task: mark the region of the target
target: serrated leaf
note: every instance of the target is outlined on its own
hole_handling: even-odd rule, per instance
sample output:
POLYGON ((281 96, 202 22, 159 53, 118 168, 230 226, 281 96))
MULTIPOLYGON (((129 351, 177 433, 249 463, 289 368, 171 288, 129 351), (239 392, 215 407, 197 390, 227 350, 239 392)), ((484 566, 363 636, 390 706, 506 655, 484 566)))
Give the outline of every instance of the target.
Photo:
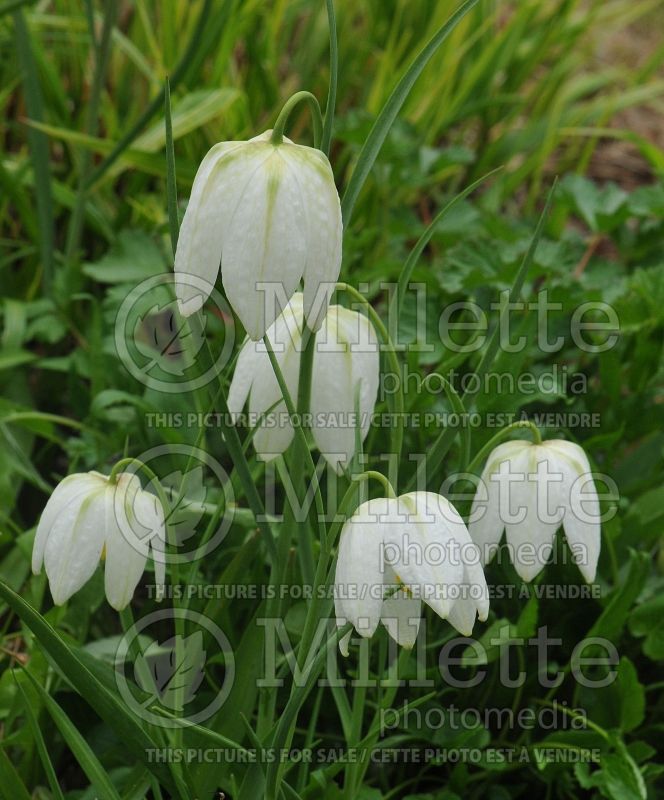
POLYGON ((117 240, 105 255, 96 262, 89 262, 83 265, 82 270, 85 274, 99 282, 107 284, 134 283, 161 273, 165 271, 165 261, 161 252, 151 237, 141 231, 127 230, 119 233, 117 240))

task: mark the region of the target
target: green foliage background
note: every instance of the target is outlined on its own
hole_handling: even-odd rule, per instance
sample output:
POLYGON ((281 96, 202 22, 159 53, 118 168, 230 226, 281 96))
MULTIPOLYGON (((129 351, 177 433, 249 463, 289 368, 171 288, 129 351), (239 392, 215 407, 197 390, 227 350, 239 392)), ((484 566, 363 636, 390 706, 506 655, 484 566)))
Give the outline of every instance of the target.
MULTIPOLYGON (((486 394, 475 399, 480 413, 560 411, 599 414, 600 427, 542 431, 580 441, 597 469, 613 477, 619 489, 618 513, 605 527, 597 600, 494 601, 490 621, 475 632, 486 641, 506 624, 526 638, 544 624, 565 643, 554 658, 564 668, 574 644, 589 633, 613 639, 621 656, 618 681, 608 690, 578 691, 570 680, 550 696, 537 684, 537 665, 526 647, 520 652, 529 678, 520 691, 499 688, 495 660, 485 689, 464 700, 473 707, 534 707, 555 701, 585 708, 594 727, 582 732, 467 730, 423 733, 404 725, 381 741, 386 746, 494 747, 512 745, 603 749, 602 765, 469 764, 296 768, 286 778, 301 797, 424 798, 548 796, 656 797, 662 768, 655 757, 663 727, 661 665, 664 654, 661 543, 664 506, 662 329, 664 325, 664 150, 637 127, 620 127, 629 108, 662 115, 664 45, 652 34, 664 20, 661 1, 481 0, 430 60, 387 138, 346 229, 342 279, 360 287, 383 315, 389 300, 380 282, 395 281, 413 244, 441 206, 465 186, 495 168, 503 168, 445 217, 412 276, 427 287, 430 351, 408 353, 409 369, 463 375, 477 367, 478 354, 459 357, 439 346, 437 319, 445 304, 470 298, 495 318, 490 306, 512 284, 554 173, 563 176, 522 296, 544 289, 563 309, 551 315, 553 333, 567 337, 560 353, 545 354, 536 347, 537 314, 518 313, 514 330, 532 343, 522 354, 499 354, 495 371, 539 374, 555 366, 586 376, 587 392, 575 394, 559 380, 551 393, 486 394), (597 354, 580 353, 568 336, 574 308, 593 299, 613 305, 622 329, 617 347, 597 354), (592 180, 607 141, 621 142, 640 165, 637 177, 617 168, 612 182, 592 180), (616 56, 616 37, 628 31, 645 45, 637 60, 616 56)), ((126 451, 137 454, 162 441, 194 443, 196 430, 151 430, 145 414, 210 408, 207 392, 163 396, 130 377, 116 354, 112 328, 121 302, 140 279, 170 270, 163 83, 170 76, 178 193, 186 199, 201 156, 218 140, 248 138, 271 126, 286 97, 307 88, 325 102, 329 78, 329 37, 325 3, 291 1, 106 2, 0 2, 0 278, 2 289, 0 355, 0 576, 59 632, 57 641, 14 602, 2 604, 0 795, 8 797, 160 797, 155 782, 170 783, 126 749, 141 733, 114 725, 114 707, 84 703, 71 688, 113 686, 110 662, 121 626, 104 601, 100 574, 64 608, 52 608, 44 577, 28 574, 33 530, 53 485, 68 472, 108 468, 126 451), (86 667, 82 675, 61 668, 73 651, 86 667)), ((347 186, 362 145, 402 71, 457 6, 452 0, 338 0, 339 86, 331 158, 340 192, 347 186)), ((379 741, 372 714, 390 693, 371 696, 367 718, 356 720, 354 695, 312 693, 295 741, 341 747, 379 741)), ((264 562, 256 556, 254 522, 241 505, 224 547, 199 566, 196 583, 267 582, 264 562)), ((254 621, 257 603, 203 602, 191 605, 220 623, 240 657, 260 650, 254 621)), ((249 743, 240 711, 251 721, 255 697, 238 692, 214 729, 235 741, 249 743)), ((203 798, 219 784, 236 797, 246 769, 216 764, 191 776, 203 798)), ((444 394, 409 394, 408 411, 449 411, 444 394)), ((405 452, 427 452, 439 429, 407 429, 405 452)), ((430 484, 459 468, 461 455, 457 438, 430 484)), ((231 468, 219 433, 208 429, 201 444, 231 468)), ((392 695, 392 701, 445 705, 448 697, 436 686, 436 696, 392 695)), ((578 583, 575 567, 550 567, 547 583, 578 583)), ((310 141, 305 110, 290 121, 289 137, 310 141)), ((430 618, 432 660, 450 628, 430 618)), ((401 338, 415 337, 412 301, 400 319, 401 338)), ((284 611, 294 642, 302 630, 296 603, 284 611)), ((490 583, 518 582, 509 567, 491 567, 490 583)), ((214 352, 228 333, 229 319, 207 332, 214 352)), ((379 453, 387 431, 375 429, 366 448, 379 453)), ((472 453, 476 453, 493 431, 472 431, 472 453)), ((154 604, 142 593, 136 598, 137 616, 154 604)), ((380 639, 374 667, 386 656, 380 639)))

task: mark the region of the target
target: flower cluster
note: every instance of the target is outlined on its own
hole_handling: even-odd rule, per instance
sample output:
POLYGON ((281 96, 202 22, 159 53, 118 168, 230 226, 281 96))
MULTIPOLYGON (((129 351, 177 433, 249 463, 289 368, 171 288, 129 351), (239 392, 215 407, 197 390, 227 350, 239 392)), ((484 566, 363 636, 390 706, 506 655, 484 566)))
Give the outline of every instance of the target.
MULTIPOLYGON (((229 411, 237 416, 248 402, 251 415, 260 419, 252 439, 257 453, 265 461, 286 452, 295 434, 275 369, 292 398, 299 397, 304 345, 314 335, 309 412, 314 443, 338 474, 350 469, 357 447, 367 435, 379 384, 380 357, 376 333, 366 315, 329 303, 340 271, 342 228, 340 202, 327 156, 269 131, 247 142, 222 142, 211 149, 198 170, 180 233, 175 262, 176 295, 184 316, 199 310, 208 295, 191 289, 191 275, 212 290, 219 270, 226 295, 249 336, 239 354, 228 397, 229 411), (355 426, 331 423, 334 414, 356 419, 355 426)), ((484 573, 505 529, 516 572, 523 580, 532 581, 548 561, 557 528, 562 527, 585 580, 594 581, 600 549, 599 500, 586 454, 578 445, 558 440, 532 443, 520 440, 500 444, 488 457, 472 507, 468 527, 456 509, 443 496, 426 491, 372 499, 360 504, 341 529, 335 577, 335 609, 339 626, 350 622, 362 637, 371 637, 381 622, 400 646, 413 647, 424 603, 464 635, 470 635, 476 618, 488 619, 489 593, 484 573), (524 546, 535 547, 533 558, 524 559, 524 546)), ((136 476, 124 473, 111 478, 91 473, 68 476, 55 490, 44 511, 34 540, 33 569, 38 572, 44 562, 55 604, 63 603, 91 577, 100 559, 105 559, 106 592, 110 605, 121 610, 130 600, 152 549, 158 585, 164 582, 165 510, 156 496, 142 489, 136 476)), ((340 642, 342 652, 348 653, 348 632, 340 642)))

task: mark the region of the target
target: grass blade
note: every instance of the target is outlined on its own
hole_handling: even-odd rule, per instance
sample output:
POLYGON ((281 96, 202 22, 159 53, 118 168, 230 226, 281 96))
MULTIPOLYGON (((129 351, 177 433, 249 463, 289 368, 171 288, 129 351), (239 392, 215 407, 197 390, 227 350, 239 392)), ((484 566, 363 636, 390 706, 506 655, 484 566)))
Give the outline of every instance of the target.
POLYGON ((28 722, 35 744, 38 753, 53 796, 57 800, 64 800, 64 796, 61 789, 40 728, 37 717, 27 694, 21 684, 14 675, 16 684, 22 696, 28 722))
POLYGON ((92 784, 102 796, 111 800, 120 800, 120 796, 107 773, 86 741, 60 706, 38 682, 26 671, 27 676, 42 699, 50 715, 76 760, 92 784))
POLYGON ((0 796, 7 800, 32 800, 18 773, 3 748, 0 748, 0 796))
MULTIPOLYGON (((104 77, 110 56, 111 34, 114 28, 117 10, 117 3, 107 0, 104 9, 104 18, 102 31, 98 47, 95 38, 94 27, 90 27, 91 48, 94 53, 95 65, 86 113, 85 131, 88 136, 95 136, 97 131, 100 101, 104 77)), ((75 205, 69 223, 65 253, 66 270, 71 270, 75 261, 81 238, 86 200, 86 182, 91 160, 91 153, 87 148, 83 148, 80 158, 78 186, 75 205)))
POLYGON ((478 0, 466 0, 439 30, 434 35, 415 58, 406 71, 389 97, 377 118, 362 148, 356 165, 342 200, 342 214, 345 228, 349 225, 354 205, 393 123, 396 119, 415 82, 426 65, 442 43, 466 14, 477 4, 478 0))
MULTIPOLYGON (((106 158, 89 177, 85 188, 90 187, 102 177, 140 133, 154 115, 163 105, 165 98, 165 87, 150 103, 130 129, 118 142, 106 158)), ((212 0, 205 0, 194 31, 186 49, 171 76, 169 89, 174 89, 185 74, 196 51, 207 24, 212 8, 212 0)))
POLYGON ((177 204, 177 190, 172 121, 170 94, 170 83, 167 76, 164 88, 164 102, 166 142, 167 188, 167 202, 170 238, 173 255, 176 251, 179 232, 179 224, 177 204))
POLYGON ((31 630, 42 648, 58 666, 74 688, 116 733, 118 737, 137 758, 143 758, 151 772, 158 776, 162 784, 181 796, 186 797, 186 792, 180 787, 175 785, 174 779, 165 765, 156 763, 147 763, 149 751, 159 746, 148 734, 145 729, 119 700, 110 692, 103 685, 74 653, 53 627, 31 606, 1 580, 0 582, 0 596, 31 630))
POLYGON ((326 155, 329 155, 336 102, 338 78, 338 46, 336 20, 334 4, 334 0, 326 0, 326 4, 329 30, 330 66, 330 77, 327 101, 325 111, 321 149, 326 155))
MULTIPOLYGON (((48 139, 46 135, 32 128, 28 128, 27 135, 34 173, 37 213, 39 225, 39 246, 43 275, 43 293, 48 294, 52 286, 55 266, 54 253, 54 212, 50 176, 48 139)), ((29 118, 40 122, 44 120, 43 107, 43 99, 29 33, 22 9, 13 12, 18 59, 23 73, 23 83, 26 107, 29 118)))

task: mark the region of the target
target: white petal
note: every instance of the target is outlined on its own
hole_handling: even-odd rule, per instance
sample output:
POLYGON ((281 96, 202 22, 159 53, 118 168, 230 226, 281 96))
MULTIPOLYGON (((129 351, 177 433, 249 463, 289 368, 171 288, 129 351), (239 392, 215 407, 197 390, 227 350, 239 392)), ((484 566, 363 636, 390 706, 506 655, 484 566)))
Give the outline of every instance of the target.
POLYGON ((455 603, 449 613, 447 618, 450 624, 459 632, 464 636, 471 636, 475 620, 477 608, 473 601, 469 599, 459 598, 455 603))
POLYGON ((421 619, 421 602, 419 598, 412 597, 404 589, 400 589, 384 601, 381 614, 381 621, 392 638, 400 645, 411 650, 416 641, 421 619))
POLYGON ((181 313, 186 317, 199 309, 212 291, 218 275, 225 232, 241 192, 255 170, 256 162, 267 158, 267 152, 244 142, 224 142, 216 145, 206 155, 198 169, 187 208, 180 228, 174 266, 176 293, 181 313), (193 276, 194 281, 188 280, 188 276, 193 276))
MULTIPOLYGON (((282 393, 267 352, 261 352, 261 366, 257 371, 252 387, 250 398, 250 411, 252 416, 267 413, 267 418, 258 426, 253 441, 256 451, 262 459, 269 460, 286 451, 292 441, 294 434, 285 403, 282 399, 282 393)), ((278 332, 278 326, 275 322, 276 343, 286 342, 280 352, 273 342, 269 330, 267 335, 275 351, 275 355, 293 403, 297 404, 301 350, 301 342, 298 332, 295 336, 296 341, 286 341, 278 332)), ((257 343, 257 347, 262 349, 264 345, 257 343)))
POLYGON ((105 488, 101 482, 95 481, 94 487, 70 499, 66 506, 61 507, 48 535, 44 552, 44 562, 54 603, 59 606, 64 603, 91 578, 99 562, 104 544, 104 502, 105 488))
POLYGON ((451 512, 446 508, 443 514, 438 501, 444 499, 432 493, 424 492, 415 492, 399 496, 400 521, 390 525, 386 533, 386 558, 400 579, 414 594, 425 602, 441 617, 447 617, 453 602, 453 590, 463 579, 463 564, 459 559, 455 543, 457 539, 455 528, 460 525, 465 531, 465 525, 455 510, 445 501, 451 512))
POLYGON ((307 147, 292 144, 279 150, 292 166, 293 172, 298 176, 306 215, 306 256, 304 272, 305 313, 309 327, 315 331, 320 327, 340 272, 342 247, 342 218, 339 198, 329 161, 320 151, 307 147))
POLYGON ((380 621, 382 604, 383 584, 382 553, 385 522, 394 511, 394 502, 380 497, 361 504, 344 526, 341 533, 335 575, 335 606, 338 621, 345 619, 351 622, 361 636, 370 637, 375 631, 380 621))
POLYGON ((152 505, 153 513, 147 513, 148 506, 142 490, 136 476, 125 473, 118 476, 118 481, 115 487, 110 487, 105 496, 106 536, 105 590, 108 603, 118 611, 126 607, 131 600, 137 585, 144 571, 151 537, 155 535, 155 530, 147 526, 151 523, 158 524, 158 514, 152 505))
POLYGON ((487 463, 481 475, 472 504, 468 529, 471 537, 480 550, 483 565, 485 565, 491 561, 497 551, 504 528, 500 507, 500 494, 499 483, 495 478, 496 474, 487 463))
POLYGON ((575 556, 575 560, 585 580, 590 583, 594 581, 601 547, 600 505, 589 462, 585 453, 578 445, 561 440, 552 440, 545 444, 555 468, 563 475, 563 481, 557 485, 559 489, 555 500, 564 508, 563 526, 568 543, 575 556))
POLYGON ((355 391, 354 376, 350 346, 346 341, 339 341, 333 312, 327 316, 323 326, 316 336, 310 403, 312 415, 312 430, 315 441, 319 449, 331 466, 340 474, 349 464, 355 451, 355 429, 352 423, 355 410, 355 391))
POLYGON ((380 353, 379 344, 376 333, 369 319, 364 315, 352 310, 339 306, 333 306, 337 316, 337 323, 340 334, 351 346, 353 381, 354 386, 360 383, 359 407, 361 416, 360 424, 363 442, 370 428, 371 416, 374 410, 380 379, 380 353))
POLYGON ((506 522, 506 537, 511 549, 513 562, 518 575, 525 581, 532 581, 547 563, 551 554, 555 533, 560 524, 560 519, 552 522, 547 520, 553 497, 552 483, 548 483, 548 490, 538 498, 538 484, 537 471, 539 463, 549 461, 547 452, 542 446, 532 445, 514 456, 510 461, 511 474, 520 478, 511 482, 509 487, 510 513, 516 515, 520 509, 522 520, 513 522, 506 522))
POLYGON ((228 229, 222 252, 222 281, 228 298, 250 337, 258 341, 280 312, 285 300, 289 299, 297 288, 303 274, 307 249, 305 212, 298 178, 281 154, 282 147, 258 144, 253 146, 269 148, 270 154, 245 185, 228 229))
POLYGON ((150 546, 150 551, 153 559, 154 567, 155 583, 158 589, 165 586, 165 579, 167 534, 163 507, 158 497, 147 491, 142 490, 137 494, 134 505, 137 521, 141 527, 147 529, 150 546))
POLYGON ((82 497, 99 487, 99 479, 96 475, 89 473, 76 473, 66 477, 56 486, 43 511, 38 524, 33 545, 32 562, 32 570, 37 575, 41 570, 46 545, 51 529, 58 518, 70 504, 76 504, 82 502, 82 497))
POLYGON ((236 362, 232 380, 229 389, 227 400, 228 409, 233 419, 240 414, 248 399, 253 381, 258 369, 264 366, 260 355, 257 351, 256 343, 247 338, 241 349, 236 362))

